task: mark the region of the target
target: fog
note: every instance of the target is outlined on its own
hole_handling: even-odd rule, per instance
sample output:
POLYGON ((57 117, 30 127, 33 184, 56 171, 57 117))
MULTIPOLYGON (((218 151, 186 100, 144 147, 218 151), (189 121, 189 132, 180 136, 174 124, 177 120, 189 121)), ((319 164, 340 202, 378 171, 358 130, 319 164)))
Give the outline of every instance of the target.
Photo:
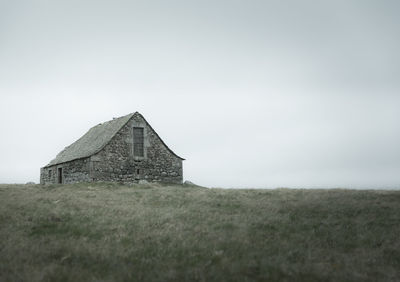
POLYGON ((36 1, 0 0, 0 183, 39 182, 39 169, 55 157, 58 152, 75 141, 96 124, 137 111, 141 113, 173 151, 184 158, 184 179, 210 187, 242 187, 251 188, 297 187, 400 188, 400 36, 399 1, 238 1, 173 1, 36 1))

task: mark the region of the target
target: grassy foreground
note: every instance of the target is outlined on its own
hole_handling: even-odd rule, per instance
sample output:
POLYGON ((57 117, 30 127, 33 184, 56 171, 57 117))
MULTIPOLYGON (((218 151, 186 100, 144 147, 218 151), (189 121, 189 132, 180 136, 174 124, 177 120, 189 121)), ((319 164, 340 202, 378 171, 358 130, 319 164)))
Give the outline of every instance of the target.
POLYGON ((400 191, 307 190, 278 189, 274 190, 236 190, 208 189, 195 187, 148 185, 126 186, 105 183, 55 186, 25 185, 0 185, 0 281, 400 281, 400 191))

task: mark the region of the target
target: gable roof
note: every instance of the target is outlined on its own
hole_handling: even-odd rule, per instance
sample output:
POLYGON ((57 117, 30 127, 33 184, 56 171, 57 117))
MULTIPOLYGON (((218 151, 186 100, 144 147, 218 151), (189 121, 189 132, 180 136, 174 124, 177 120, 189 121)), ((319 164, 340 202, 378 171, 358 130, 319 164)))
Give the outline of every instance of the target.
MULTIPOLYGON (((47 165, 44 167, 47 167, 62 163, 68 162, 74 160, 92 156, 92 155, 97 153, 105 147, 111 140, 115 135, 135 114, 139 114, 150 128, 155 132, 143 117, 137 112, 102 123, 93 127, 85 134, 79 139, 63 150, 47 165)), ((159 134, 155 133, 161 141, 172 154, 183 160, 185 160, 178 156, 170 149, 166 145, 158 135, 159 134)))

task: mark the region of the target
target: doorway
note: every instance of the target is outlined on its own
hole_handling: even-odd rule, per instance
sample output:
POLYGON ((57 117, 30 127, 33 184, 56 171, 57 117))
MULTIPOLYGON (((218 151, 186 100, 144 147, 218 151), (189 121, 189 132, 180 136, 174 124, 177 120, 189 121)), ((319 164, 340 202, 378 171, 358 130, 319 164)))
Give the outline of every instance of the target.
POLYGON ((62 178, 63 180, 62 172, 62 168, 58 168, 58 184, 62 184, 62 178))

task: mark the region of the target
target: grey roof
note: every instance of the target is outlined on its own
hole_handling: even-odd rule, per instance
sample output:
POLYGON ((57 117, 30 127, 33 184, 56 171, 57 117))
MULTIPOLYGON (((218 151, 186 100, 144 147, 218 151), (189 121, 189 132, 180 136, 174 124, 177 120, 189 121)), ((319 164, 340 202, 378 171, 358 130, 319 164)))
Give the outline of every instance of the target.
POLYGON ((174 153, 164 142, 158 135, 157 133, 151 126, 144 118, 140 113, 137 112, 105 122, 93 127, 84 135, 79 139, 59 153, 49 164, 44 167, 47 167, 67 162, 78 159, 89 157, 97 153, 104 148, 121 128, 136 114, 138 114, 154 132, 167 149, 174 155, 182 160, 185 160, 174 153))
POLYGON ((82 137, 59 153, 46 167, 70 161, 77 159, 88 157, 100 151, 112 138, 130 119, 135 113, 132 113, 125 116, 111 120, 93 127, 84 135, 82 137))

